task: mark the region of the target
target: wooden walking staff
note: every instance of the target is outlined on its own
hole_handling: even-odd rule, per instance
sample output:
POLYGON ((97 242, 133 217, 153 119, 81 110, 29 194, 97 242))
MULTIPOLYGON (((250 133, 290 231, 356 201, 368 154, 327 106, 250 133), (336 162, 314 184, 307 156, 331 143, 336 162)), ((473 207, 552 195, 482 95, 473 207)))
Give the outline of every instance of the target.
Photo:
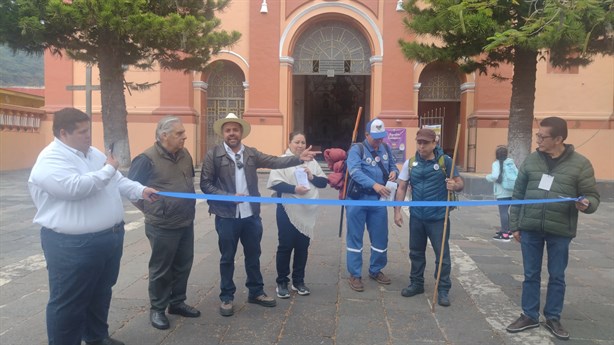
MULTIPOLYGON (((445 216, 443 228, 443 232, 441 246, 439 256, 439 263, 438 265, 436 281, 433 294, 432 308, 432 312, 434 312, 436 303, 438 296, 438 287, 440 279, 443 259, 443 255, 445 247, 445 241, 447 233, 447 229, 450 207, 446 206, 445 216)), ((456 158, 458 149, 458 145, 460 136, 461 125, 458 123, 457 129, 456 138, 452 160, 452 168, 449 172, 449 177, 451 180, 454 176, 456 158)), ((447 197, 448 203, 451 199, 453 191, 448 190, 447 197)))
MULTIPOLYGON (((351 142, 350 147, 355 142, 357 137, 357 133, 360 121, 363 107, 359 107, 356 120, 351 142)), ((342 193, 342 199, 346 198, 348 180, 349 174, 349 170, 346 165, 346 168, 342 193)), ((344 211, 345 207, 341 206, 340 222, 339 227, 339 238, 342 234, 342 230, 344 211)), ((348 151, 349 153, 349 148, 348 151)))

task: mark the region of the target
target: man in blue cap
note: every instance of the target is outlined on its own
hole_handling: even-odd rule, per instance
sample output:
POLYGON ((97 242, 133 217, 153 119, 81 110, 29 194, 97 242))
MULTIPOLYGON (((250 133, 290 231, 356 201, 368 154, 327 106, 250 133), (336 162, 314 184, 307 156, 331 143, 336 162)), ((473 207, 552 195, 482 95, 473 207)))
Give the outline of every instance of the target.
MULTIPOLYGON (((388 227, 387 212, 386 206, 347 206, 347 235, 346 239, 347 251, 347 267, 350 275, 349 280, 349 285, 352 290, 360 292, 364 291, 364 286, 362 280, 362 255, 364 230, 366 225, 371 244, 371 250, 369 270, 369 277, 381 284, 388 285, 392 281, 381 271, 387 264, 388 227)), ((352 181, 357 185, 359 193, 348 195, 348 199, 377 201, 381 198, 388 198, 392 192, 386 185, 387 181, 395 181, 399 172, 394 158, 389 149, 383 141, 387 134, 382 120, 375 118, 368 123, 366 129, 366 138, 363 142, 352 146, 348 152, 347 168, 352 181)))

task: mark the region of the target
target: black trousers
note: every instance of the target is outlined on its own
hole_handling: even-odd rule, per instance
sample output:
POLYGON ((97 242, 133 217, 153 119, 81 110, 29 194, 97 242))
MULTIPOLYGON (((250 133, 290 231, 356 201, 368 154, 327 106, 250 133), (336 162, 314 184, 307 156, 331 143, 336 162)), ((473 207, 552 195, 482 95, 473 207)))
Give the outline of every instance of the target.
POLYGON ((276 214, 278 230, 278 245, 276 257, 277 278, 276 281, 278 283, 289 282, 290 264, 292 253, 294 250, 294 257, 292 267, 292 283, 304 283, 305 269, 308 256, 308 248, 310 244, 310 238, 300 232, 290 221, 282 205, 278 204, 276 214))
POLYGON ((165 310, 169 304, 173 305, 181 303, 186 300, 186 293, 188 280, 191 270, 194 254, 194 228, 193 224, 187 227, 172 229, 160 228, 149 224, 145 224, 145 231, 150 243, 152 251, 149 263, 149 293, 151 309, 160 311, 165 310))

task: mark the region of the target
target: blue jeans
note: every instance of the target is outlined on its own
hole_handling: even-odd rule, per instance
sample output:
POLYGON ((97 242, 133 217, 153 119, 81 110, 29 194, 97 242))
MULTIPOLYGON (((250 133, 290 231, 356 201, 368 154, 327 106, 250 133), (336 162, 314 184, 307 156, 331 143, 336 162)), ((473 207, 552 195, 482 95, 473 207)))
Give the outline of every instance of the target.
POLYGON ((278 230, 278 243, 276 258, 277 277, 276 282, 279 283, 289 282, 290 266, 290 262, 293 251, 294 253, 292 268, 292 282, 295 284, 304 283, 305 269, 308 256, 308 250, 310 243, 310 238, 303 234, 290 222, 289 218, 282 205, 277 205, 276 215, 278 230))
MULTIPOLYGON (((386 266, 387 262, 388 226, 386 207, 347 206, 347 232, 346 239, 347 251, 346 258, 348 271, 352 277, 362 277, 362 254, 364 230, 366 225, 367 230, 371 244, 371 252, 370 259, 369 274, 376 275, 386 266)), ((377 200, 379 197, 373 197, 372 200, 377 200)), ((370 200, 366 197, 360 199, 370 200)))
POLYGON ((152 310, 160 311, 164 311, 168 305, 176 305, 185 301, 188 281, 193 262, 194 252, 194 228, 193 224, 186 227, 171 229, 166 229, 157 227, 150 224, 145 224, 145 231, 146 235, 149 240, 152 251, 148 266, 149 270, 149 285, 148 289, 151 307, 152 310))
POLYGON ((262 238, 263 230, 262 224, 260 216, 253 216, 245 218, 224 218, 216 215, 215 220, 216 230, 218 234, 218 244, 221 255, 220 262, 221 288, 220 299, 224 302, 233 301, 236 288, 233 280, 234 270, 234 261, 239 241, 241 241, 244 252, 244 261, 247 278, 245 286, 249 289, 249 297, 253 298, 263 294, 263 280, 261 272, 259 259, 261 254, 261 250, 260 243, 262 238))
POLYGON ((50 296, 46 311, 47 332, 50 345, 80 345, 82 340, 90 342, 104 339, 109 336, 107 321, 113 287, 117 281, 123 248, 124 230, 122 225, 116 232, 107 230, 96 233, 77 235, 60 234, 46 228, 41 228, 41 242, 48 268, 50 296))
MULTIPOLYGON (((509 227, 509 210, 510 206, 509 204, 507 205, 498 205, 499 214, 500 216, 501 232, 507 232, 510 230, 509 227)), ((496 200, 501 201, 511 200, 512 198, 510 197, 508 198, 502 198, 496 200)))
POLYGON ((565 292, 566 287, 565 280, 565 272, 568 262, 569 246, 572 238, 531 231, 521 231, 521 247, 523 260, 524 274, 524 279, 522 291, 522 305, 523 313, 534 320, 539 320, 541 272, 544 246, 546 246, 548 258, 547 263, 547 267, 549 275, 547 290, 546 301, 543 312, 546 319, 554 319, 559 320, 563 309, 565 292))
MULTIPOLYGON (((427 239, 430 239, 436 257, 434 275, 436 280, 439 263, 440 253, 442 242, 444 220, 432 221, 424 221, 410 216, 410 233, 409 244, 410 248, 409 257, 411 262, 410 283, 419 286, 424 286, 424 273, 426 265, 426 255, 427 239)), ((449 247, 450 225, 450 220, 448 220, 441 274, 438 290, 448 292, 451 287, 450 271, 451 273, 451 263, 449 247)))

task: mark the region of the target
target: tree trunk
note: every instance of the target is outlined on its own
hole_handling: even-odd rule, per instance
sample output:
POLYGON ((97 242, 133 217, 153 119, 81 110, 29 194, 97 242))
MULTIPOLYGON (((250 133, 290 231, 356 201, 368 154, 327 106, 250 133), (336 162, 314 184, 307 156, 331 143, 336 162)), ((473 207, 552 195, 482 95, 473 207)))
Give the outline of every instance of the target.
POLYGON ((115 143, 113 152, 120 165, 120 169, 130 167, 131 159, 127 126, 127 114, 124 90, 124 71, 120 60, 115 57, 112 52, 114 50, 101 47, 99 55, 98 65, 100 73, 101 91, 102 120, 103 124, 105 148, 108 148, 111 143, 115 143))
POLYGON ((536 85, 537 51, 525 50, 521 48, 516 48, 514 56, 514 72, 512 80, 512 92, 510 106, 510 110, 508 134, 508 149, 517 166, 521 165, 530 152, 531 148, 532 139, 535 93, 536 85))

